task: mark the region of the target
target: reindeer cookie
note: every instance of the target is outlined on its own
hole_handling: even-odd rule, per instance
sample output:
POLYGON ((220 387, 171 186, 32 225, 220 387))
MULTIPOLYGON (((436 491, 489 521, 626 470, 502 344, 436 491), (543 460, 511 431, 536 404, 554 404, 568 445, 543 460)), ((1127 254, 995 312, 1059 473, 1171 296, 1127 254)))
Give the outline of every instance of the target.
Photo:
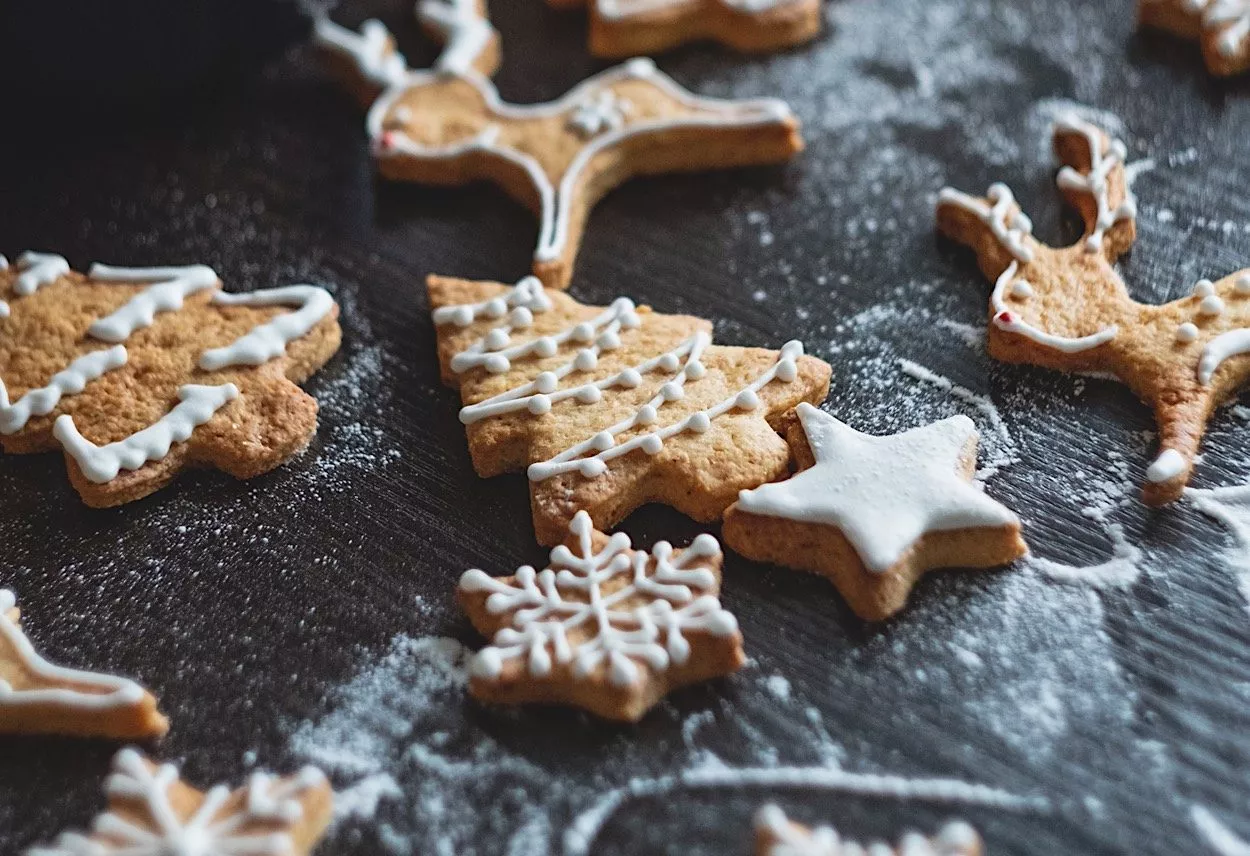
POLYGON ((914 832, 905 833, 896 848, 884 843, 874 843, 864 847, 854 842, 843 840, 834 829, 828 826, 811 829, 790 821, 779 807, 768 804, 756 814, 756 856, 982 856, 982 842, 977 832, 965 822, 955 821, 948 823, 931 839, 914 832))
POLYGON ((243 479, 264 473, 304 449, 315 431, 317 403, 296 385, 322 366, 339 347, 338 306, 324 289, 304 284, 239 294, 223 293, 216 273, 206 266, 123 268, 95 264, 86 275, 72 271, 63 256, 26 252, 11 267, 0 256, 0 444, 8 454, 64 449, 71 482, 88 505, 105 508, 141 498, 165 485, 187 466, 211 466, 243 479))
POLYGON ((1138 0, 1139 20, 1143 25, 1171 31, 1181 36, 1199 41, 1206 66, 1213 74, 1224 76, 1235 75, 1250 69, 1250 0, 1138 0))
POLYGON ((173 765, 156 765, 131 748, 117 753, 105 788, 109 808, 95 819, 91 833, 63 833, 53 844, 28 850, 28 856, 248 856, 308 856, 330 822, 333 795, 328 780, 319 770, 309 767, 292 777, 278 778, 259 772, 253 773, 245 786, 234 791, 221 784, 203 793, 184 783, 173 765))
POLYGON ((663 502, 700 521, 716 521, 738 493, 787 473, 791 454, 773 426, 783 413, 803 401, 821 401, 827 393, 831 370, 826 363, 804 355, 800 342, 788 342, 780 351, 712 345, 709 321, 687 316, 662 315, 622 297, 607 307, 584 306, 562 293, 546 291, 536 277, 525 278, 514 287, 431 276, 428 282, 442 378, 460 390, 464 423, 475 468, 483 478, 524 469, 528 474, 535 532, 540 544, 560 544, 575 513, 585 509, 598 530, 608 529, 646 502, 663 502))
MULTIPOLYGON (((784 162, 802 149, 798 123, 787 106, 778 100, 721 100, 695 97, 658 70, 650 60, 638 59, 590 78, 553 103, 520 106, 502 103, 493 85, 478 70, 492 66, 480 58, 493 42, 484 34, 491 32, 474 0, 424 0, 420 8, 424 20, 446 38, 446 48, 432 71, 413 71, 395 78, 369 110, 367 125, 379 169, 385 177, 441 185, 458 185, 480 179, 490 180, 538 213, 541 228, 532 270, 551 288, 567 288, 589 210, 602 195, 634 175, 784 162)), ((316 29, 321 44, 342 59, 357 63, 359 80, 381 84, 375 70, 394 56, 390 43, 321 21, 316 29)))
POLYGON ((1005 185, 993 184, 983 200, 946 187, 940 194, 936 219, 940 232, 972 248, 986 277, 995 282, 990 301, 989 351, 995 358, 1067 371, 1113 374, 1153 408, 1160 432, 1159 453, 1146 472, 1145 501, 1159 505, 1179 498, 1188 480, 1212 409, 1236 392, 1250 375, 1250 273, 1246 269, 1216 282, 1200 280, 1191 296, 1158 307, 1133 301, 1112 263, 1131 246, 1135 236, 1135 204, 1124 174, 1125 147, 1090 124, 1073 117, 1057 123, 1054 136, 1055 151, 1064 165, 1057 180, 1066 200, 1080 212, 1086 224, 1084 237, 1074 246, 1055 250, 1032 237, 1032 226, 1005 185))
POLYGON ((54 734, 121 739, 153 739, 161 737, 168 731, 168 721, 158 710, 155 698, 136 683, 120 677, 54 666, 39 655, 21 630, 15 595, 10 590, 0 589, 0 734, 54 734))
POLYGON ((821 9, 819 0, 549 0, 550 5, 563 8, 588 4, 590 24, 589 46, 592 55, 615 58, 654 54, 692 41, 712 40, 744 52, 764 52, 781 49, 811 40, 819 33, 821 9))

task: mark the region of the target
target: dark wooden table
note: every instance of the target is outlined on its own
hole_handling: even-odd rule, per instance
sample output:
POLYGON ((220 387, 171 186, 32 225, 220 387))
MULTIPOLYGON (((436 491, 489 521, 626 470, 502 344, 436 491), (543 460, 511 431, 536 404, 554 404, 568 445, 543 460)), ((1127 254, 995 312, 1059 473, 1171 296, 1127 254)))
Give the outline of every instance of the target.
MULTIPOLYGON (((1211 80, 1191 44, 1134 32, 1130 0, 831 0, 820 42, 773 58, 742 58, 706 45, 660 57, 660 66, 699 92, 787 97, 804 120, 808 151, 789 167, 636 181, 605 199, 591 219, 572 293, 590 303, 625 294, 662 310, 713 317, 718 342, 777 346, 793 336, 836 366, 829 410, 865 431, 893 431, 964 411, 982 426, 982 459, 1006 463, 987 490, 1020 511, 1036 555, 1081 567, 1108 559, 1113 522, 1140 552, 1138 581, 1119 590, 1057 584, 1027 562, 1002 572, 935 575, 920 586, 909 611, 882 627, 857 622, 825 581, 729 558, 723 600, 740 618, 752 663, 732 679, 678 693, 636 728, 606 726, 565 710, 487 711, 464 697, 456 643, 480 644, 453 604, 454 582, 467 566, 502 572, 545 557, 532 541, 524 477, 479 481, 471 471, 453 393, 439 386, 422 280, 430 272, 512 281, 526 272, 536 227, 530 214, 488 187, 456 192, 384 185, 374 180, 358 109, 323 77, 305 50, 279 61, 242 89, 156 111, 141 121, 47 129, 8 117, 0 162, 0 250, 49 249, 86 263, 210 263, 231 288, 325 281, 343 305, 344 349, 307 387, 322 403, 321 430, 307 455, 252 483, 198 472, 139 504, 93 512, 78 503, 57 456, 5 457, 0 468, 0 584, 18 590, 31 637, 55 660, 133 674, 157 693, 174 726, 159 752, 197 781, 238 780, 250 764, 282 769, 310 760, 327 766, 352 809, 321 852, 340 854, 747 854, 751 813, 766 800, 855 836, 890 835, 958 814, 979 825, 995 854, 1208 852, 1190 818, 1194 804, 1250 837, 1250 621, 1228 533, 1187 503, 1150 511, 1136 497, 1152 445, 1150 414, 1119 385, 989 362, 982 341, 987 291, 969 256, 933 237, 932 202, 944 182, 977 191, 996 178, 1011 182, 1048 241, 1072 241, 1078 226, 1054 193, 1046 126, 1073 101, 1118 116, 1132 158, 1156 161, 1138 177, 1140 242, 1121 267, 1136 297, 1159 302, 1250 263, 1250 83, 1211 80), (850 793, 843 771, 962 779, 1047 803, 1008 807, 850 793), (954 392, 918 378, 913 363, 959 386, 954 392)), ((94 815, 113 744, 58 739, 0 740, 0 850, 16 853, 94 815)), ((537 0, 496 0, 506 59, 497 83, 513 101, 549 99, 600 67, 585 55, 582 16, 547 12, 537 0)), ((1250 472, 1244 413, 1225 408, 1215 418, 1196 486, 1241 484, 1250 472)), ((689 540, 700 529, 665 509, 643 509, 621 526, 640 543, 689 540)), ((401 2, 381 6, 415 65, 433 56, 401 2)))

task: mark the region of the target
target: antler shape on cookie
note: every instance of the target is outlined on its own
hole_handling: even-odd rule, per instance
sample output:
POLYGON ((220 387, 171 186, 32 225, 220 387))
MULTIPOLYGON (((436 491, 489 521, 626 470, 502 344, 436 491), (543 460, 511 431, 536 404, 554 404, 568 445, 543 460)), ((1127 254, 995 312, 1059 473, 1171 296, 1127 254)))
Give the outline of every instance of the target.
POLYGON ((1171 31, 1184 37, 1199 40, 1206 66, 1212 73, 1223 76, 1234 75, 1250 69, 1250 0, 1139 0, 1139 20, 1145 25, 1171 31))
POLYGON ((1250 271, 1241 271, 1217 282, 1200 281, 1191 296, 1159 306, 1134 302, 1112 264, 1135 239, 1135 205, 1124 174, 1125 147, 1090 124, 1072 116, 1056 124, 1054 146, 1062 164, 1057 183, 1066 200, 1079 211, 1087 227, 1080 243, 1060 250, 1043 245, 1031 235, 1031 225, 1004 184, 993 184, 983 200, 946 187, 940 195, 937 211, 938 230, 975 250, 982 272, 994 282, 988 340, 990 354, 1001 361, 1027 363, 1067 371, 1113 374, 1153 408, 1160 431, 1160 452, 1147 471, 1146 502, 1158 505, 1179 498, 1189 478, 1210 413, 1250 377, 1250 361, 1239 357, 1250 351, 1250 271))
MULTIPOLYGON (((428 0, 422 6, 424 18, 444 33, 448 46, 432 71, 413 71, 393 79, 374 78, 374 84, 388 83, 385 91, 369 110, 367 126, 381 173, 388 178, 442 185, 459 185, 481 179, 490 180, 537 213, 541 226, 532 269, 550 288, 566 288, 589 211, 600 197, 632 176, 782 162, 802 149, 798 123, 786 104, 775 99, 727 100, 696 97, 658 70, 650 60, 638 59, 590 78, 553 103, 520 106, 505 103, 482 72, 476 45, 493 43, 480 35, 485 22, 473 0, 428 0)), ((368 54, 362 40, 355 51, 343 48, 355 35, 327 22, 318 25, 321 43, 342 61, 359 61, 358 83, 379 66, 376 53, 368 54)))
POLYGON ((338 308, 328 291, 305 284, 238 294, 222 293, 216 272, 204 265, 125 269, 96 263, 86 275, 71 271, 64 257, 43 253, 24 253, 11 268, 0 256, 0 443, 9 454, 65 450, 72 483, 87 504, 98 507, 121 504, 151 494, 189 466, 212 466, 244 479, 268 471, 305 447, 316 429, 317 402, 296 386, 321 367, 339 347, 338 308))

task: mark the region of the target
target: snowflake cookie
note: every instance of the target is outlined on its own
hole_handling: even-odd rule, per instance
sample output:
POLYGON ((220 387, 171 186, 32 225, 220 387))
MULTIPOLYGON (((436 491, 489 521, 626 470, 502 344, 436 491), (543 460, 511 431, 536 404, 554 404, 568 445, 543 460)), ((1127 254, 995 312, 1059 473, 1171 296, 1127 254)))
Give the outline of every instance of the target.
POLYGON ((901 610, 920 576, 934 568, 963 567, 985 568, 1006 564, 1027 553, 1016 515, 992 499, 973 483, 978 435, 971 420, 961 415, 889 437, 861 434, 810 404, 800 404, 786 432, 801 470, 792 478, 744 491, 726 514, 722 535, 729 546, 746 557, 829 576, 859 617, 879 621, 901 610))
POLYGON ((994 358, 1067 371, 1113 375, 1153 409, 1160 430, 1159 453, 1146 472, 1145 501, 1159 505, 1179 498, 1190 476, 1206 424, 1214 408, 1237 391, 1250 375, 1250 269, 1213 281, 1198 281, 1191 296, 1161 306, 1134 302, 1112 264, 1134 242, 1136 205, 1124 175, 1125 146, 1091 124, 1071 116, 1056 124, 1054 146, 1063 167, 1058 173, 1059 189, 1085 220, 1085 234, 1075 246, 1051 249, 1031 236, 1032 225, 1004 184, 994 184, 983 200, 946 187, 939 196, 937 222, 940 232, 974 249, 982 272, 995 283, 990 302, 989 351, 994 358))
POLYGON ((743 52, 766 52, 796 45, 814 39, 820 31, 821 7, 819 0, 549 0, 550 5, 567 9, 587 4, 590 20, 589 45, 592 55, 615 58, 654 54, 693 41, 712 40, 743 52))
POLYGON ((1199 40, 1206 65, 1212 73, 1223 76, 1235 75, 1250 69, 1250 0, 1138 0, 1139 21, 1144 25, 1170 31, 1184 37, 1199 40))
POLYGON ((472 661, 470 691, 480 700, 510 704, 534 702, 575 705, 612 720, 637 721, 671 689, 731 673, 743 665, 742 639, 735 619, 718 601, 722 555, 715 538, 702 534, 685 550, 674 550, 668 542, 657 543, 649 553, 632 550, 629 536, 618 532, 610 537, 595 530, 588 514, 579 511, 570 524, 568 542, 551 550, 549 566, 541 571, 524 565, 512 577, 492 577, 479 570, 468 570, 461 578, 457 596, 477 630, 492 640, 472 661))
POLYGON ((20 615, 13 592, 0 588, 0 734, 61 734, 122 739, 156 739, 168 732, 168 720, 158 712, 155 698, 134 682, 110 675, 75 670, 51 665, 38 654, 20 628, 20 615))
POLYGON ((177 769, 169 764, 157 766, 131 748, 117 754, 104 788, 110 804, 106 812, 96 817, 91 833, 64 833, 52 844, 31 849, 27 856, 307 856, 331 820, 332 791, 326 777, 311 766, 292 777, 278 778, 256 771, 245 786, 233 791, 221 784, 203 793, 180 781, 177 769))
POLYGON ((948 822, 932 839, 914 832, 905 833, 896 847, 881 843, 875 843, 864 846, 842 839, 832 827, 809 828, 790 821, 779 807, 768 804, 756 814, 756 856, 981 856, 983 851, 980 835, 964 821, 948 822))
POLYGON ((431 276, 428 283, 443 381, 460 389, 464 422, 475 469, 483 478, 522 469, 528 472, 535 532, 541 544, 560 544, 575 513, 585 509, 598 529, 611 528, 633 510, 649 502, 665 503, 702 522, 716 521, 740 491, 786 474, 791 454, 772 424, 798 402, 824 400, 832 370, 825 362, 803 355, 802 344, 790 341, 780 351, 712 345, 709 322, 694 317, 659 314, 621 297, 607 307, 584 306, 561 292, 547 292, 534 276, 512 286, 431 276))
POLYGON ((652 61, 639 58, 590 78, 555 102, 521 106, 504 103, 482 71, 481 58, 494 42, 480 6, 475 0, 425 0, 420 7, 423 21, 442 33, 447 45, 432 71, 377 70, 396 56, 375 33, 360 35, 323 20, 316 29, 318 42, 340 62, 354 65, 358 78, 387 86, 369 111, 367 126, 381 173, 388 178, 442 185, 458 185, 480 179, 491 180, 538 214, 541 229, 532 269, 551 288, 566 288, 591 206, 604 194, 633 175, 785 162, 802 148, 798 122, 785 103, 775 100, 719 100, 693 96, 657 69, 652 61))
POLYGON ((126 268, 94 264, 86 275, 74 272, 60 255, 27 252, 11 265, 0 255, 0 444, 6 452, 19 454, 64 449, 72 484, 89 506, 115 506, 153 493, 189 466, 212 466, 244 479, 270 470, 306 447, 316 428, 317 403, 296 385, 320 368, 339 347, 338 306, 324 289, 304 284, 238 294, 222 292, 216 272, 205 266, 126 268))

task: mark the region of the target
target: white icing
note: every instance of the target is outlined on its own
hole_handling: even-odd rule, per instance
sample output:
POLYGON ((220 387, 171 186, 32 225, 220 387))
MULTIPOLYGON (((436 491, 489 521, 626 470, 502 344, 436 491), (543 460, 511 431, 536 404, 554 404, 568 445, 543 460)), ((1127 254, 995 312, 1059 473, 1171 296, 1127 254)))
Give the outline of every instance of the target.
POLYGON ((422 23, 439 31, 443 35, 444 47, 434 66, 437 71, 452 75, 466 75, 474 73, 474 63, 491 42, 493 29, 479 11, 478 0, 420 0, 416 8, 417 17, 422 23))
POLYGON ((644 80, 698 114, 624 123, 622 127, 594 137, 576 154, 565 171, 555 182, 548 178, 539 162, 524 151, 500 145, 498 125, 490 125, 472 139, 444 146, 424 146, 401 131, 384 127, 392 105, 412 87, 437 85, 443 78, 436 74, 414 72, 383 94, 369 110, 367 126, 378 157, 408 157, 431 161, 453 160, 471 154, 487 153, 513 163, 527 174, 538 195, 540 211, 540 235, 534 258, 539 262, 558 260, 568 243, 573 203, 584 172, 598 154, 635 137, 697 127, 740 128, 776 125, 791 121, 791 112, 785 103, 774 99, 744 100, 721 100, 694 96, 658 70, 650 59, 638 58, 587 79, 554 102, 532 105, 513 105, 502 102, 492 83, 473 73, 458 78, 476 88, 488 111, 501 119, 528 119, 564 116, 614 83, 630 80, 644 80))
POLYGON ((1235 59, 1245 50, 1250 39, 1250 0, 1208 0, 1203 21, 1206 28, 1217 33, 1216 48, 1225 59, 1235 59))
POLYGON ((509 309, 520 308, 531 314, 518 313, 509 319, 514 328, 525 328, 532 322, 532 315, 550 311, 553 304, 544 292, 541 282, 537 277, 527 276, 514 285, 504 296, 493 298, 474 304, 464 304, 438 308, 431 314, 435 325, 455 324, 462 327, 470 325, 480 318, 498 319, 507 314, 509 309))
MULTIPOLYGON (((10 308, 7 302, 3 300, 0 300, 0 320, 9 317, 11 312, 10 308)), ((0 253, 0 272, 7 270, 9 266, 9 263, 7 257, 0 253)))
POLYGON ((498 678, 507 662, 523 662, 530 675, 547 677, 555 665, 571 664, 574 679, 589 679, 602 664, 608 681, 619 688, 636 684, 643 678, 639 663, 656 672, 687 662, 692 649, 686 631, 729 637, 737 632, 737 622, 712 593, 717 587, 717 575, 706 566, 720 557, 719 545, 711 535, 700 535, 676 560, 670 543, 658 542, 649 554, 632 551, 630 538, 621 532, 613 535, 600 553, 592 550, 593 525, 588 514, 580 510, 569 525, 577 541, 576 553, 562 544, 550 552, 550 565, 541 572, 525 565, 510 579, 496 579, 479 570, 467 570, 458 584, 463 592, 489 592, 485 608, 494 615, 509 613, 510 624, 497 632, 490 645, 479 652, 471 666, 473 676, 489 680, 498 678), (588 637, 576 643, 569 636, 590 630, 588 637), (648 600, 643 605, 629 603, 639 597, 648 600), (615 586, 617 577, 626 577, 625 585, 615 586), (649 563, 654 562, 654 572, 647 574, 649 563))
POLYGON ((1010 295, 1018 299, 1025 300, 1033 296, 1034 291, 1030 283, 1021 278, 1014 281, 1010 287, 1010 295))
POLYGON ((1250 856, 1250 843, 1238 836, 1220 821, 1205 807, 1196 805, 1191 807, 1190 818, 1215 856, 1250 856))
POLYGON ((816 464, 786 480, 739 493, 738 508, 752 514, 834 526, 848 539, 869 571, 882 573, 897 563, 926 532, 1019 524, 1017 516, 957 474, 958 464, 969 441, 976 437, 976 428, 968 417, 958 416, 896 435, 880 437, 861 434, 810 404, 801 403, 797 410, 816 464))
POLYGON ((134 331, 152 325, 158 312, 180 310, 186 297, 197 292, 216 287, 219 281, 215 272, 207 266, 197 265, 174 267, 116 267, 97 263, 92 265, 88 274, 91 279, 104 282, 154 283, 147 288, 139 292, 120 308, 109 315, 94 322, 87 331, 91 336, 112 343, 124 342, 134 331))
POLYGON ((1234 284, 1234 293, 1238 296, 1250 296, 1250 273, 1246 273, 1237 277, 1234 284))
POLYGON ((952 205, 974 215, 989 228, 998 241, 1010 252, 1017 262, 1028 264, 1034 258, 1034 251, 1029 245, 1032 235, 1033 224, 1019 207, 1010 188, 1003 183, 995 183, 988 188, 987 195, 993 205, 987 205, 984 201, 950 187, 943 187, 939 194, 939 204, 952 205))
POLYGON ((1215 285, 1208 279, 1201 279, 1195 285, 1193 289, 1192 294, 1197 297, 1204 298, 1215 294, 1215 285))
POLYGON ((231 802, 231 790, 220 784, 208 790, 194 812, 183 820, 173 804, 172 789, 178 781, 178 769, 166 763, 152 770, 137 751, 125 748, 114 757, 112 774, 106 780, 105 791, 110 800, 124 799, 128 805, 124 813, 111 809, 95 818, 92 836, 65 832, 50 846, 31 849, 27 856, 286 856, 295 851, 290 828, 303 817, 302 796, 325 783, 324 775, 310 766, 289 779, 278 779, 263 773, 254 773, 246 786, 243 800, 231 802))
POLYGON ((198 364, 201 369, 212 371, 235 365, 257 366, 283 354, 290 342, 305 335, 331 312, 335 304, 330 294, 322 288, 310 285, 294 285, 245 293, 216 292, 213 297, 213 304, 225 306, 254 306, 291 305, 299 307, 295 312, 280 315, 254 329, 228 346, 207 350, 200 356, 198 364))
POLYGON ((1042 345, 1067 353, 1077 353, 1097 347, 1111 341, 1118 333, 1118 326, 1114 325, 1102 329, 1095 333, 1075 338, 1047 333, 1030 324, 1008 308, 1003 296, 1019 269, 1019 262, 1013 261, 998 279, 991 297, 991 302, 993 314, 992 323, 1001 330, 1024 336, 1042 345))
POLYGON ((358 33, 336 24, 325 17, 318 17, 314 22, 313 43, 340 54, 353 63, 364 78, 379 87, 383 88, 402 83, 408 73, 405 58, 395 50, 389 32, 381 22, 373 19, 367 20, 362 24, 358 33))
POLYGON ((1218 368, 1224 361, 1232 357, 1250 352, 1250 328, 1240 328, 1222 334, 1209 342, 1204 349, 1198 365, 1198 378, 1203 385, 1207 385, 1218 368))
POLYGON ((589 97, 575 108, 567 122, 568 127, 576 132, 584 139, 589 139, 601 133, 618 130, 624 125, 626 118, 633 108, 628 99, 619 97, 609 89, 604 89, 589 97))
POLYGON ((116 710, 132 707, 144 698, 145 692, 134 682, 114 676, 59 667, 44 660, 35 650, 19 626, 7 616, 16 607, 16 597, 12 591, 0 588, 0 646, 17 658, 23 670, 46 682, 72 684, 78 687, 20 689, 16 690, 0 675, 0 710, 34 706, 48 706, 92 712, 116 710))
POLYGON ((1218 316, 1223 312, 1224 306, 1223 300, 1217 295, 1212 294, 1202 298, 1199 307, 1199 314, 1203 316, 1212 317, 1218 316))
POLYGON ((125 348, 120 345, 89 353, 75 359, 67 368, 55 374, 45 387, 30 390, 14 403, 10 404, 5 384, 0 379, 0 434, 9 435, 21 430, 32 416, 43 416, 51 412, 65 395, 81 393, 87 383, 126 363, 128 356, 125 348))
POLYGON ((1181 343, 1191 343, 1197 339, 1199 335, 1199 331, 1196 325, 1190 322, 1185 322, 1177 326, 1176 335, 1176 340, 1181 343))
MULTIPOLYGON (((695 6, 695 0, 596 0, 596 15, 607 20, 625 20, 675 8, 695 6)), ((720 4, 732 10, 744 13, 761 13, 798 2, 800 0, 717 0, 720 4)))
POLYGON ((70 272, 70 267, 67 260, 60 255, 27 251, 17 259, 17 269, 21 272, 14 282, 14 292, 21 296, 28 296, 34 293, 41 287, 52 283, 70 272))
POLYGON ((972 856, 981 852, 981 839, 974 829, 964 821, 950 821, 931 839, 914 832, 904 832, 897 849, 878 841, 864 846, 842 839, 835 829, 826 825, 807 830, 792 823, 777 805, 765 805, 755 815, 755 830, 767 833, 771 838, 770 844, 761 856, 893 856, 896 852, 901 856, 972 856))
POLYGON ((1084 240, 1087 253, 1101 251, 1106 232, 1118 222, 1136 219, 1136 205, 1131 188, 1125 182, 1124 199, 1114 208, 1110 207, 1108 176, 1115 167, 1123 165, 1128 154, 1122 141, 1112 140, 1106 152, 1102 151, 1102 134, 1098 128, 1074 115, 1069 115, 1056 122, 1056 131, 1081 134, 1085 139, 1092 165, 1089 173, 1083 174, 1066 165, 1058 172, 1057 181, 1059 187, 1091 194, 1096 201, 1097 211, 1091 234, 1084 240))
POLYGON ((197 427, 209 421, 216 412, 239 395, 236 385, 206 386, 187 384, 178 389, 179 404, 152 425, 122 440, 98 447, 79 433, 71 416, 62 414, 55 422, 53 435, 77 462, 86 478, 95 483, 105 483, 115 478, 121 469, 134 470, 148 462, 164 459, 174 443, 186 442, 197 427))
POLYGON ((1183 474, 1187 466, 1187 461, 1181 453, 1174 449, 1164 449, 1147 469, 1146 476, 1148 481, 1152 483, 1161 483, 1170 481, 1183 474))

